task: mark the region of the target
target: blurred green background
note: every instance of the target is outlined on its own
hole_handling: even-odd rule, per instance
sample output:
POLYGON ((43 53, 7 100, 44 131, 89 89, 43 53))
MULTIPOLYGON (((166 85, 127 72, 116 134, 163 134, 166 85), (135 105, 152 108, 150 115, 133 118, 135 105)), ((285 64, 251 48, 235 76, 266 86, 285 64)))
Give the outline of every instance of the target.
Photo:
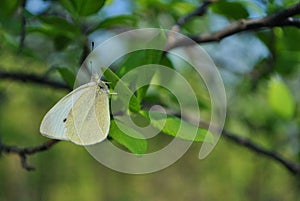
MULTIPOLYGON (((62 97, 68 93, 68 89, 59 89, 30 82, 21 82, 1 77, 4 72, 20 72, 49 77, 53 80, 72 85, 72 77, 90 50, 91 40, 97 45, 107 38, 121 32, 132 28, 155 27, 170 29, 180 17, 185 16, 200 5, 198 1, 192 0, 179 1, 153 0, 126 1, 116 0, 104 1, 88 0, 70 4, 70 0, 53 1, 27 0, 25 9, 22 10, 22 0, 2 0, 0 4, 0 136, 3 144, 24 147, 36 146, 48 140, 39 134, 39 125, 46 112, 62 97), (24 27, 26 37, 23 45, 19 45, 24 27), (27 23, 23 28, 22 17, 27 23)), ((274 201, 279 200, 291 201, 300 200, 300 179, 278 163, 221 137, 221 139, 211 154, 202 161, 197 158, 202 143, 194 143, 185 155, 173 165, 158 172, 142 175, 131 175, 116 172, 98 163, 84 148, 68 142, 60 142, 45 152, 40 152, 28 157, 28 163, 37 169, 30 172, 22 169, 18 155, 2 153, 0 159, 0 201, 17 200, 23 201, 32 200, 119 200, 229 200, 233 201, 248 200, 274 201)), ((294 27, 278 28, 238 34, 227 38, 218 43, 207 43, 202 46, 214 60, 223 78, 227 94, 228 108, 225 129, 251 140, 264 148, 278 152, 291 161, 300 162, 299 102, 300 74, 299 68, 300 47, 296 41, 300 36, 300 31, 294 27)), ((181 32, 185 34, 207 33, 219 30, 238 19, 261 17, 297 3, 297 1, 233 1, 217 1, 210 5, 204 16, 193 18, 181 27, 181 32)), ((201 89, 198 93, 204 115, 209 116, 210 109, 203 106, 210 101, 201 89)), ((181 67, 181 73, 191 77, 190 70, 181 67)), ((167 142, 173 138, 165 136, 160 139, 167 142)), ((193 85, 193 77, 189 80, 193 85)))

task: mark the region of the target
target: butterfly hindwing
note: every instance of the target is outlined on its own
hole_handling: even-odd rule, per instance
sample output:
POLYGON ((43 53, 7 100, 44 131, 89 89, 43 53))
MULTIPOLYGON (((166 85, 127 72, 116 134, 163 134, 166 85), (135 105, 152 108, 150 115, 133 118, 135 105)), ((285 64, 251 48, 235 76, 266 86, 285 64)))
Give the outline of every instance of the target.
POLYGON ((89 145, 97 143, 102 141, 107 138, 110 120, 109 117, 108 98, 108 94, 103 91, 97 86, 92 87, 79 98, 71 110, 66 123, 66 134, 69 139, 76 144, 81 145, 89 145))

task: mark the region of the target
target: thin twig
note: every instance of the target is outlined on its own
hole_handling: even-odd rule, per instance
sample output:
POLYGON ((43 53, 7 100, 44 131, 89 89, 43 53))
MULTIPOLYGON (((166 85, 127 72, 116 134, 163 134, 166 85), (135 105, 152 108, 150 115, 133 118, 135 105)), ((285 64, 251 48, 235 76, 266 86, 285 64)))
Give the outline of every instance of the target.
POLYGON ((30 155, 47 150, 49 149, 58 142, 60 141, 58 140, 53 139, 48 141, 38 146, 33 147, 21 148, 15 146, 11 146, 5 145, 0 141, 0 153, 6 153, 11 154, 9 153, 17 154, 20 158, 22 167, 27 170, 30 171, 36 169, 32 166, 28 165, 27 160, 27 156, 30 155))
POLYGON ((21 5, 21 22, 20 37, 20 41, 18 51, 18 53, 21 53, 23 49, 26 35, 26 21, 25 12, 25 8, 27 1, 28 0, 22 0, 21 5))
POLYGON ((56 81, 49 80, 48 78, 34 74, 31 74, 19 72, 10 72, 0 71, 0 79, 9 79, 18 81, 23 82, 30 82, 37 83, 42 85, 46 85, 55 88, 66 89, 70 90, 70 87, 64 83, 56 81))
MULTIPOLYGON (((166 50, 170 50, 168 49, 167 49, 169 44, 171 44, 176 43, 176 39, 177 40, 174 34, 176 32, 180 32, 182 26, 186 23, 193 18, 197 16, 203 16, 206 12, 209 5, 218 0, 205 0, 193 11, 190 13, 178 19, 176 23, 171 29, 173 32, 173 33, 171 32, 169 33, 165 48, 166 50)), ((164 56, 166 53, 168 52, 164 52, 164 56)))
POLYGON ((212 3, 217 1, 215 0, 206 0, 202 2, 201 5, 200 5, 193 11, 185 16, 182 17, 177 20, 176 25, 181 27, 182 26, 187 22, 193 18, 194 17, 198 16, 202 16, 206 13, 207 9, 207 7, 212 3))
MULTIPOLYGON (((36 169, 32 166, 28 165, 27 160, 27 156, 30 155, 43 151, 50 149, 53 145, 60 141, 56 140, 50 140, 46 142, 41 145, 33 147, 21 148, 15 146, 11 146, 5 145, 1 142, 1 138, 0 141, 0 153, 12 153, 17 154, 20 158, 22 167, 27 170, 30 171, 36 169)), ((0 71, 0 79, 9 79, 22 82, 31 82, 49 86, 56 88, 66 89, 70 90, 70 87, 64 83, 52 81, 44 77, 33 74, 29 74, 17 72, 10 72, 0 71)))
POLYGON ((165 49, 166 51, 174 48, 179 47, 193 45, 196 43, 218 42, 224 38, 241 32, 252 30, 256 30, 264 28, 282 27, 289 26, 300 28, 300 19, 291 17, 295 15, 300 14, 300 2, 288 8, 271 15, 262 18, 256 19, 240 20, 230 25, 219 31, 212 33, 205 34, 195 35, 190 36, 190 39, 184 38, 174 41, 168 44, 165 49), (190 41, 191 38, 194 42, 190 41))
POLYGON ((300 164, 298 163, 292 162, 288 160, 283 157, 278 153, 266 149, 253 142, 249 139, 243 138, 228 131, 224 130, 223 129, 222 134, 226 139, 227 139, 237 144, 247 148, 261 155, 263 155, 267 157, 276 161, 282 165, 292 173, 296 175, 296 174, 300 174, 300 164))
MULTIPOLYGON (((248 149, 273 160, 277 162, 282 165, 293 174, 297 175, 300 174, 300 163, 289 161, 291 160, 286 159, 280 154, 275 151, 271 151, 257 144, 249 139, 242 137, 238 136, 238 135, 224 129, 222 131, 222 136, 231 141, 248 149)), ((207 129, 211 126, 206 122, 199 122, 199 127, 207 129)), ((221 130, 221 129, 215 126, 215 128, 213 125, 212 129, 216 129, 217 131, 221 130)), ((187 118, 182 117, 185 119, 187 118)))

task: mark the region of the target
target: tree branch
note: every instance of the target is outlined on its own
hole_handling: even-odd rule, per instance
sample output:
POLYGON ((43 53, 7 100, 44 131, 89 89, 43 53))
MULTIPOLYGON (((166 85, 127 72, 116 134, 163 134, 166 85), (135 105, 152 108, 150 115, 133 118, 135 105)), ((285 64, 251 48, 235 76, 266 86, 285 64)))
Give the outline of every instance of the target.
POLYGON ((66 89, 70 90, 71 88, 67 85, 65 83, 49 80, 48 78, 33 74, 24 73, 18 72, 10 72, 0 71, 0 79, 9 79, 18 81, 23 82, 28 82, 37 83, 43 85, 50 86, 50 87, 62 89, 66 89))
MULTIPOLYGON (((300 175, 300 163, 289 161, 291 160, 286 159, 280 154, 275 151, 271 151, 257 144, 249 139, 242 137, 238 136, 238 135, 224 129, 222 129, 222 136, 228 140, 232 142, 237 144, 257 153, 273 160, 277 162, 283 166, 290 172, 295 175, 300 175)), ((206 122, 199 122, 199 127, 203 128, 208 129, 210 125, 206 122)), ((220 130, 219 128, 215 127, 213 127, 213 129, 220 130)), ((180 114, 179 117, 181 117, 180 114)))
POLYGON ((296 175, 296 174, 300 174, 300 164, 292 162, 286 159, 279 154, 266 149, 256 144, 250 140, 245 138, 240 137, 228 131, 224 130, 223 129, 222 134, 226 139, 227 139, 237 144, 247 148, 261 155, 263 155, 268 158, 272 159, 276 161, 282 165, 288 170, 292 173, 296 175))
MULTIPOLYGON (((278 153, 274 151, 267 150, 267 149, 257 144, 249 139, 238 136, 238 135, 224 129, 222 129, 222 136, 228 140, 231 141, 248 149, 273 160, 284 166, 288 171, 295 175, 300 175, 300 163, 293 162, 286 159, 278 153)), ((206 122, 199 122, 199 127, 207 129, 209 128, 209 124, 206 122)), ((220 130, 219 128, 215 127, 213 127, 213 129, 220 130)))
MULTIPOLYGON (((27 163, 27 156, 30 155, 43 151, 50 149, 53 145, 60 141, 58 140, 50 140, 38 146, 33 147, 21 148, 15 146, 11 146, 5 145, 1 142, 1 138, 0 140, 0 154, 3 153, 10 153, 17 154, 21 160, 21 164, 23 168, 29 171, 34 170, 35 168, 27 163)), ((67 85, 61 82, 52 81, 45 77, 39 76, 40 75, 22 73, 18 72, 10 72, 0 71, 0 79, 9 79, 21 82, 29 82, 36 83, 48 86, 55 88, 65 89, 70 90, 71 88, 67 85)))
POLYGON ((190 39, 183 38, 172 42, 166 45, 165 51, 167 51, 174 48, 184 46, 195 45, 190 40, 191 38, 194 42, 199 43, 214 42, 218 42, 224 38, 244 31, 255 30, 266 28, 281 27, 290 26, 300 28, 300 19, 291 17, 297 14, 300 14, 300 2, 284 10, 278 12, 274 14, 258 19, 240 20, 230 25, 219 31, 212 33, 198 35, 194 35, 190 36, 190 39))
MULTIPOLYGON (((300 175, 300 163, 290 161, 290 160, 286 159, 280 154, 275 151, 271 151, 257 144, 249 139, 238 136, 238 135, 224 129, 221 129, 216 126, 211 126, 212 129, 217 131, 222 130, 222 136, 228 140, 239 145, 266 157, 273 160, 277 162, 283 166, 290 172, 295 175, 300 175)), ((186 122, 190 122, 188 118, 186 116, 182 116, 182 114, 178 113, 175 112, 166 108, 163 109, 167 112, 167 114, 173 115, 186 121, 186 122)), ((206 122, 202 121, 197 125, 201 128, 208 129, 211 125, 206 122)), ((146 108, 150 108, 150 104, 149 106, 146 102, 146 108)), ((157 103, 160 105, 165 105, 162 103, 157 103)), ((195 123, 190 123, 193 124, 195 123)))
POLYGON ((15 146, 11 146, 5 145, 0 141, 0 153, 6 153, 11 154, 9 153, 17 154, 19 157, 20 158, 22 167, 27 170, 30 171, 34 170, 35 168, 27 163, 27 156, 50 149, 52 146, 59 142, 59 140, 52 139, 52 140, 47 141, 44 143, 38 146, 33 147, 21 148, 15 146))
MULTIPOLYGON (((278 12, 268 16, 258 19, 240 20, 230 25, 219 31, 212 33, 198 35, 194 35, 189 37, 190 39, 183 38, 178 40, 172 39, 174 38, 169 39, 167 44, 165 47, 165 51, 178 47, 193 45, 196 43, 217 42, 227 37, 244 31, 255 30, 266 28, 281 27, 290 26, 300 28, 300 19, 291 17, 300 14, 300 3, 297 4, 278 12), (194 42, 190 41, 191 38, 194 42)), ((266 149, 260 146, 253 142, 249 139, 243 138, 223 129, 222 133, 225 138, 237 144, 247 148, 259 154, 274 160, 282 165, 293 174, 300 174, 300 163, 292 162, 286 159, 279 154, 266 149)), ((172 29, 174 31, 179 31, 181 26, 193 17, 196 16, 200 16, 204 15, 209 4, 213 3, 213 1, 204 1, 198 8, 189 14, 179 19, 176 24, 172 29)), ((207 127, 206 123, 201 123, 199 127, 207 127)))

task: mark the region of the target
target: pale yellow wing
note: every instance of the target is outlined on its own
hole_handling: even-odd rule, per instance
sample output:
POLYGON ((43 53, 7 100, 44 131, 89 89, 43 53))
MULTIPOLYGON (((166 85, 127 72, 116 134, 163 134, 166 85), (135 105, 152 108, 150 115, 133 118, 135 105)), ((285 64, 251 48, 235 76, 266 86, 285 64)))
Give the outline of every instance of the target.
POLYGON ((109 129, 110 124, 109 107, 109 103, 108 94, 97 85, 92 87, 91 87, 84 93, 78 99, 74 105, 68 116, 66 123, 66 135, 70 140, 76 144, 81 145, 91 145, 103 141, 107 137, 109 129))

